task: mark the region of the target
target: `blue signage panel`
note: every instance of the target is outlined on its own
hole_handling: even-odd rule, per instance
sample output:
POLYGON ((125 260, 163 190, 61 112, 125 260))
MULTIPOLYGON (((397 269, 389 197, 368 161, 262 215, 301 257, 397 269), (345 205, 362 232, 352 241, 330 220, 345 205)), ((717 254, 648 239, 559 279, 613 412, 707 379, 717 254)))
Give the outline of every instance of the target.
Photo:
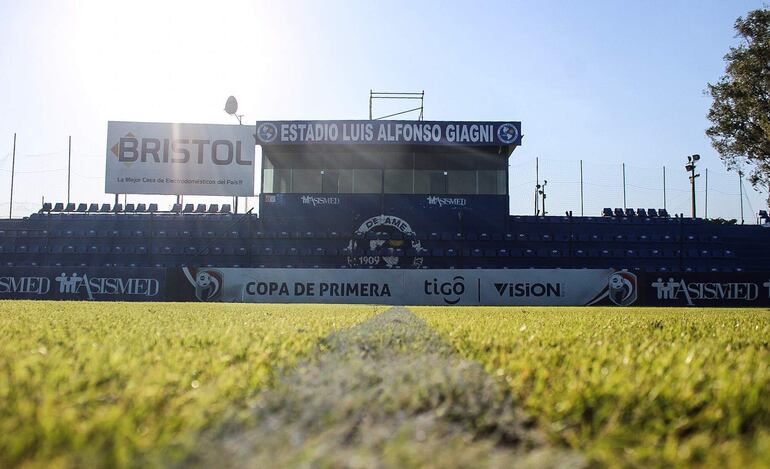
POLYGON ((487 145, 516 146, 521 144, 521 122, 514 121, 502 122, 432 121, 404 121, 347 120, 343 121, 257 121, 255 138, 257 145, 297 145, 320 144, 389 144, 412 145, 460 145, 483 146, 487 145))

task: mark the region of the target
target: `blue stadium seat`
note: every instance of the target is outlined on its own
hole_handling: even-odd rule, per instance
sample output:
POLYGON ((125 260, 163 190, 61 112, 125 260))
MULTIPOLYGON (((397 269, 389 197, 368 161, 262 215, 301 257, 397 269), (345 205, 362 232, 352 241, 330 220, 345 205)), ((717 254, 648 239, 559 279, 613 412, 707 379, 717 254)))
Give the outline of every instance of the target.
POLYGON ((194 205, 192 204, 187 204, 184 206, 184 210, 183 208, 182 213, 188 214, 189 213, 193 213, 195 209, 194 205))
POLYGON ((56 212, 63 212, 64 210, 64 204, 62 203, 56 202, 51 211, 56 212))
POLYGON ((217 204, 210 204, 208 208, 208 209, 207 213, 211 214, 215 214, 219 212, 219 205, 217 204))
POLYGON ((111 212, 111 206, 109 203, 106 203, 102 204, 99 210, 100 213, 107 213, 111 212))
POLYGON ((220 213, 227 214, 231 213, 232 212, 231 205, 229 204, 223 204, 220 210, 220 213))
POLYGON ((132 203, 127 203, 125 206, 124 212, 131 213, 135 212, 135 205, 132 203))
POLYGON ((88 212, 93 213, 95 213, 99 211, 99 207, 97 203, 91 203, 88 208, 88 212))

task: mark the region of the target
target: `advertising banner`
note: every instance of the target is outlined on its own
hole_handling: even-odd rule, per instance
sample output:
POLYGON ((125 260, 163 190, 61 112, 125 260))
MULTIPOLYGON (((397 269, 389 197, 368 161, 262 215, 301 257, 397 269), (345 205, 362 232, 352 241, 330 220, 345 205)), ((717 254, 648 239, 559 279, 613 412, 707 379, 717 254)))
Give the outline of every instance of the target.
POLYGON ((643 286, 646 293, 644 304, 652 306, 688 306, 721 307, 770 306, 770 273, 666 273, 664 274, 647 274, 643 286))
POLYGON ((1 267, 0 272, 0 299, 90 300, 103 301, 162 301, 166 299, 166 269, 154 268, 47 267, 1 267))
POLYGON ((254 196, 255 147, 253 127, 233 125, 152 123, 128 122, 108 122, 108 129, 105 189, 107 193, 185 195, 254 196))
POLYGON ((258 145, 317 144, 390 144, 413 145, 496 145, 505 146, 521 144, 521 122, 516 121, 496 122, 467 122, 445 121, 346 120, 342 121, 256 121, 256 140, 258 145))
POLYGON ((518 270, 426 269, 403 270, 394 269, 295 269, 183 268, 174 291, 180 301, 190 300, 223 302, 282 303, 366 303, 408 305, 579 305, 604 304, 624 306, 634 304, 637 298, 637 279, 633 274, 609 269, 575 270, 541 269, 537 270, 525 269, 518 270))

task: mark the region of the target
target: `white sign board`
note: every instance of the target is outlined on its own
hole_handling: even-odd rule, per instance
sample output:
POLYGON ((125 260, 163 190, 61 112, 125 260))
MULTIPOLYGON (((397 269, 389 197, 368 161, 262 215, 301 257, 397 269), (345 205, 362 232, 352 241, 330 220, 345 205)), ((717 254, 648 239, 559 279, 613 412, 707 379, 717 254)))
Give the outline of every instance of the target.
POLYGON ((110 193, 185 195, 252 196, 254 191, 255 149, 254 128, 250 126, 198 124, 147 123, 131 122, 108 122, 108 130, 105 192, 110 193))
POLYGON ((602 303, 628 306, 637 300, 637 280, 633 273, 608 269, 592 269, 570 270, 548 269, 489 270, 467 269, 448 270, 442 269, 307 269, 183 268, 188 285, 184 298, 205 301, 265 303, 363 303, 413 305, 588 305, 602 303))

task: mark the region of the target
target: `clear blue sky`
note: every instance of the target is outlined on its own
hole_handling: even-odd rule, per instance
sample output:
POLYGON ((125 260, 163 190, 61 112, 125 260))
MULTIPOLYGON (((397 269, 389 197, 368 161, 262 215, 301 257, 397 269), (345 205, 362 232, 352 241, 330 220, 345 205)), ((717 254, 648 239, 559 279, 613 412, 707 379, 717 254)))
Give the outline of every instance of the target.
MULTIPOLYGON (((703 94, 706 83, 716 81, 724 69, 723 55, 736 41, 733 28, 735 18, 763 5, 761 1, 716 1, 452 2, 138 1, 0 1, 0 214, 6 216, 8 208, 12 134, 18 134, 14 215, 23 215, 39 207, 41 197, 54 201, 66 199, 67 135, 73 136, 73 201, 110 201, 103 191, 107 120, 231 123, 233 119, 222 111, 226 96, 237 95, 246 120, 368 118, 368 90, 426 91, 426 120, 521 120, 525 142, 511 157, 512 212, 531 213, 535 157, 540 157, 541 178, 549 179, 549 212, 579 211, 579 159, 584 161, 586 214, 596 215, 602 206, 622 206, 621 162, 626 162, 628 206, 662 207, 662 166, 668 166, 668 209, 678 212, 689 212, 688 182, 683 167, 686 155, 700 152, 704 168, 709 168, 709 216, 739 217, 738 176, 726 173, 704 134, 710 99, 703 94)), ((765 194, 751 192, 745 201, 747 218, 764 204, 765 194)), ((170 197, 129 197, 131 201, 171 201, 170 197)), ((704 204, 702 176, 698 196, 700 215, 704 204)))

